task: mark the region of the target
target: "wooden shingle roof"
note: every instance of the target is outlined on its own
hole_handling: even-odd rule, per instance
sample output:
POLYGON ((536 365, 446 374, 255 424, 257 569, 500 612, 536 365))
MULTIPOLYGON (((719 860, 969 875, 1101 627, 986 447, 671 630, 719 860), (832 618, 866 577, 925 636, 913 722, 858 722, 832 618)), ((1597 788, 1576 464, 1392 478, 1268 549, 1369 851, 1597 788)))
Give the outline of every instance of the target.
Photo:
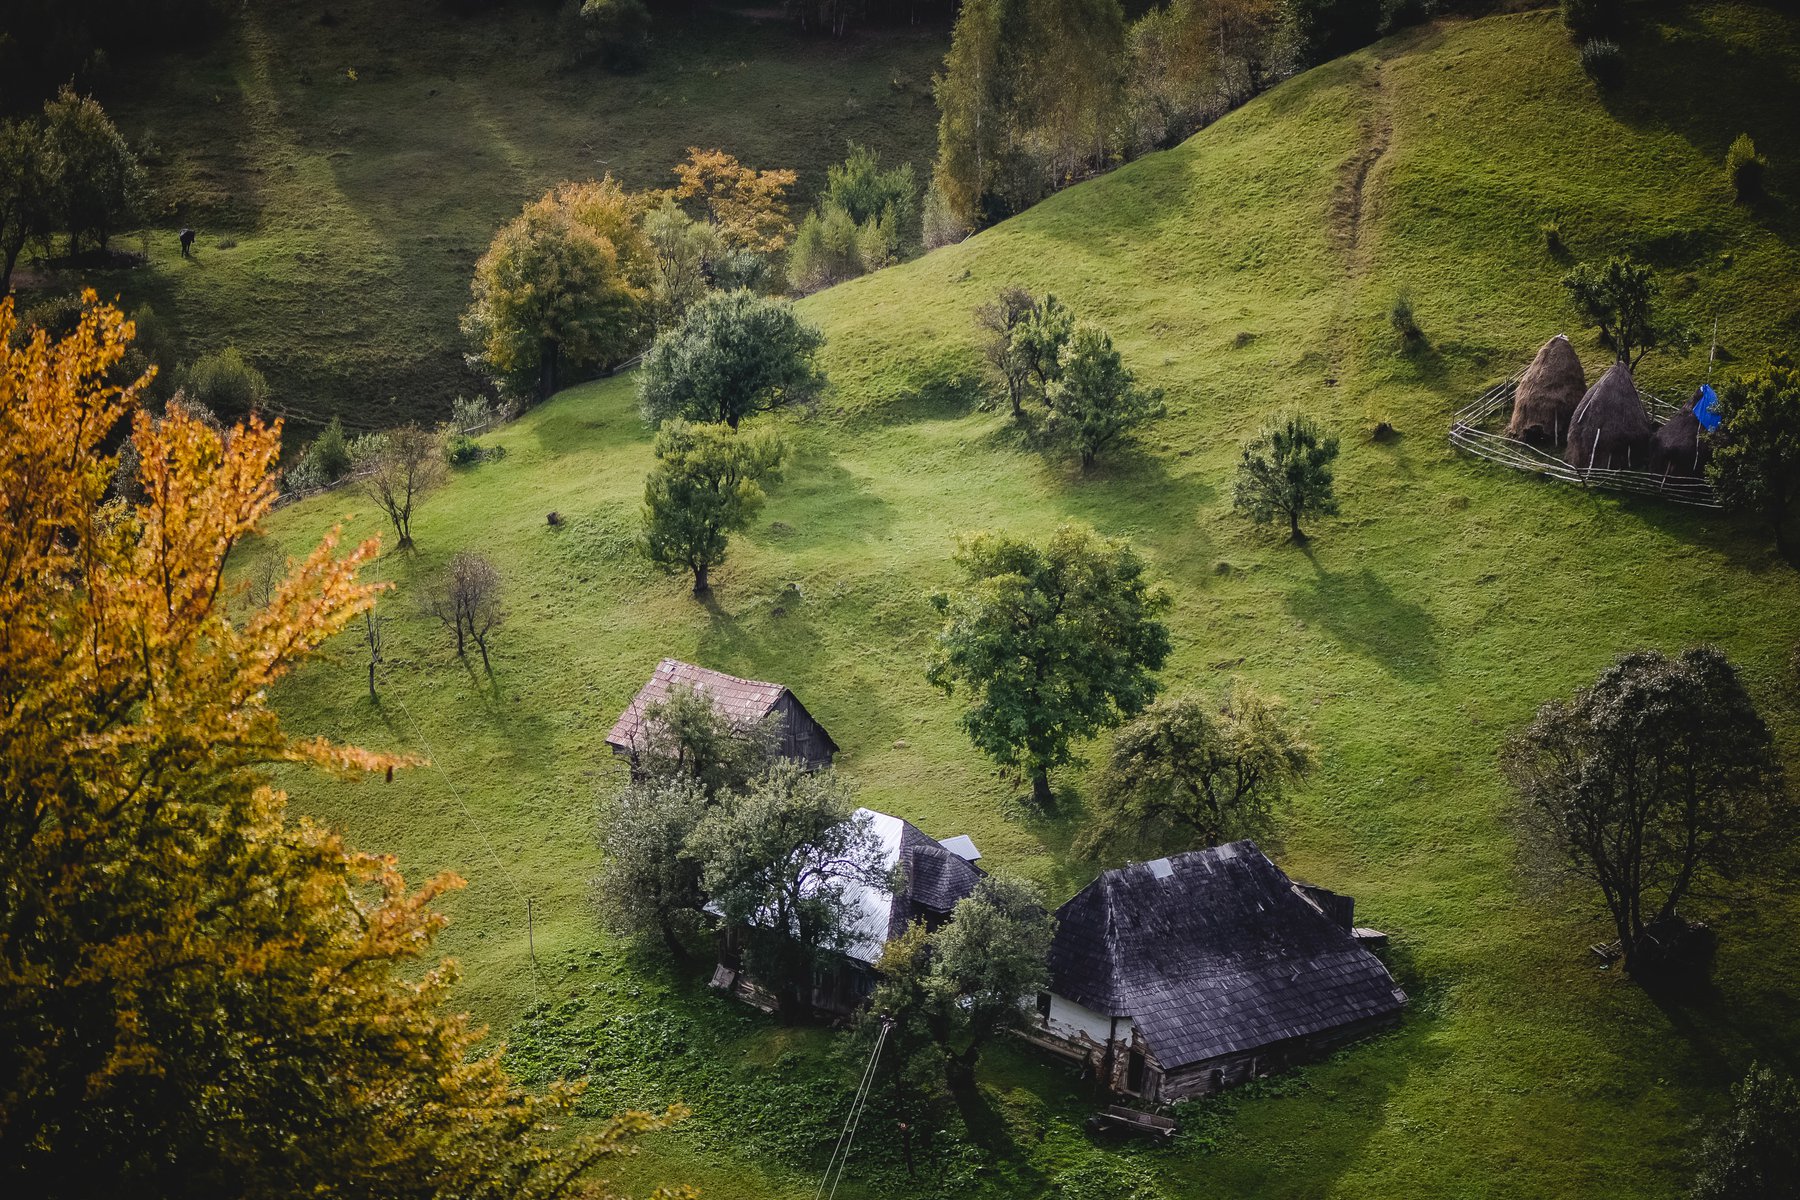
POLYGON ((1133 1019, 1166 1070, 1397 1012, 1407 999, 1381 962, 1296 890, 1294 885, 1252 842, 1244 841, 1106 872, 1061 907, 1049 962, 1052 991, 1096 1012, 1133 1019))
POLYGON ((664 659, 659 662, 650 679, 638 692, 616 722, 607 738, 607 743, 618 751, 628 753, 641 748, 647 709, 667 699, 674 687, 687 687, 707 697, 722 714, 741 726, 752 726, 766 718, 788 690, 781 684, 747 680, 673 659, 664 659))

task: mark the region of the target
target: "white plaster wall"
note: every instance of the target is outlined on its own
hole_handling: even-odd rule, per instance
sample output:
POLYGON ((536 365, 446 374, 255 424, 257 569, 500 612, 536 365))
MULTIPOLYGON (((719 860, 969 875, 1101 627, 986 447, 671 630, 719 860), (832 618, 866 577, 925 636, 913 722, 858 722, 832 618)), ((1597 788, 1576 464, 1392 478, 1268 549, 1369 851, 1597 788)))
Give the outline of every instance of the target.
MULTIPOLYGON (((1064 997, 1052 993, 1050 1007, 1046 1022, 1047 1031, 1056 1036, 1071 1040, 1084 1037, 1102 1048, 1114 1033, 1114 1018, 1094 1011, 1064 997)), ((1117 1018, 1117 1038, 1128 1045, 1131 1039, 1132 1021, 1127 1017, 1117 1018)))

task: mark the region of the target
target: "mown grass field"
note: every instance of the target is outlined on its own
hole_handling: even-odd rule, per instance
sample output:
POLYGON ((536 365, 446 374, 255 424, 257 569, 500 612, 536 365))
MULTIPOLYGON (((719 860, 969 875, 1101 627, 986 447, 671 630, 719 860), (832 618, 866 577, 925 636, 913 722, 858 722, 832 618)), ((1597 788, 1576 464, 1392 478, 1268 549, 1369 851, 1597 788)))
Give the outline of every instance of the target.
MULTIPOLYGON (((1175 149, 1074 189, 968 242, 808 299, 801 310, 825 329, 833 392, 815 413, 781 419, 798 450, 795 466, 701 604, 636 558, 631 544, 650 444, 627 376, 570 390, 493 437, 507 457, 460 473, 417 519, 418 555, 383 557, 391 638, 380 703, 369 702, 358 647, 348 640, 278 697, 294 728, 429 754, 434 764, 385 784, 293 777, 294 803, 423 874, 450 868, 468 877, 442 947, 464 964, 464 999, 516 1046, 522 1068, 590 1073, 596 1108, 686 1099, 696 1117, 629 1167, 630 1180, 687 1179, 724 1198, 811 1196, 856 1073, 844 1038, 787 1030, 706 994, 698 977, 603 937, 586 906, 594 821, 618 777, 602 741, 616 713, 663 654, 791 685, 832 731, 864 799, 941 836, 969 832, 994 865, 1035 876, 1060 901, 1099 869, 1069 854, 1085 779, 1066 771, 1056 818, 1031 816, 959 734, 956 708, 925 685, 930 590, 947 582, 953 534, 986 527, 1039 536, 1071 517, 1136 541, 1175 596, 1169 687, 1218 692, 1237 673, 1287 698, 1311 725, 1323 765, 1283 818, 1275 856, 1291 873, 1355 895, 1360 921, 1386 929, 1414 1007, 1400 1030, 1277 1084, 1200 1111, 1172 1151, 1093 1146, 1079 1130, 1086 1102, 1067 1073, 1009 1049, 986 1066, 987 1103, 940 1181, 905 1184, 888 1129, 867 1126, 854 1195, 1124 1196, 1130 1185, 1093 1183, 1108 1162, 1170 1197, 1672 1197, 1683 1193, 1696 1129, 1752 1055, 1800 1066, 1793 867, 1699 906, 1724 934, 1715 991, 1661 1000, 1586 959, 1605 926, 1583 893, 1538 891, 1519 871, 1495 754, 1508 732, 1628 649, 1719 642, 1743 670, 1791 765, 1800 770, 1800 689, 1788 661, 1800 632, 1800 578, 1752 527, 1721 516, 1550 485, 1454 454, 1444 438, 1449 414, 1563 328, 1595 363, 1593 336, 1574 328, 1538 226, 1556 216, 1575 257, 1632 249, 1657 261, 1678 311, 1709 332, 1716 313, 1723 370, 1800 339, 1800 250, 1796 246, 1800 25, 1761 6, 1728 4, 1665 8, 1627 45, 1633 73, 1622 95, 1600 102, 1551 13, 1423 27, 1290 81, 1175 149), (1132 365, 1168 392, 1171 415, 1140 448, 1088 475, 1027 445, 980 384, 969 310, 1010 280, 1050 290, 1111 329, 1132 365), (1268 413, 1296 403, 1343 435, 1339 516, 1300 550, 1230 515, 1235 448, 1268 413), (439 631, 414 615, 416 581, 462 547, 488 553, 506 572, 512 609, 491 680, 457 662, 439 631), (1719 163, 1743 129, 1776 161, 1773 201, 1735 207, 1719 163), (1399 290, 1409 292, 1429 347, 1403 354, 1386 315, 1399 290), (1400 432, 1382 443, 1366 437, 1378 417, 1400 432)), ((367 505, 340 493, 282 512, 271 533, 297 550, 345 515, 355 535, 381 532, 367 505)), ((1645 363, 1646 386, 1677 395, 1706 373, 1706 343, 1692 354, 1645 363)))
POLYGON ((353 430, 447 415, 452 397, 484 386, 465 366, 458 317, 468 305, 473 264, 500 224, 558 180, 613 174, 633 188, 669 186, 688 146, 722 147, 754 166, 798 170, 796 220, 853 139, 928 172, 937 122, 929 84, 949 41, 942 25, 859 31, 841 40, 801 33, 774 13, 658 13, 651 57, 642 71, 622 75, 570 60, 568 32, 551 5, 520 3, 462 16, 439 0, 346 0, 326 6, 246 3, 218 37, 194 49, 126 66, 98 94, 149 163, 158 219, 147 232, 120 237, 120 248, 149 251, 150 269, 93 273, 86 279, 131 307, 148 303, 167 326, 181 362, 232 344, 269 376, 276 408, 299 426, 316 427, 335 413, 353 430), (175 234, 185 224, 199 231, 196 257, 183 261, 175 234))

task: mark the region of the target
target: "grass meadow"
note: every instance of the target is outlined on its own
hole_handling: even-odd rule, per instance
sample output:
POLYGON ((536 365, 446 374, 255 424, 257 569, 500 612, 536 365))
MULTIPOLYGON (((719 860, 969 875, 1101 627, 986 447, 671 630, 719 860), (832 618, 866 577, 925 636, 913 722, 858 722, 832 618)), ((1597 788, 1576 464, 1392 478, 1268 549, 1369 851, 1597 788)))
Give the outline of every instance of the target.
MULTIPOLYGON (((696 1116, 627 1166, 626 1181, 687 1180, 719 1200, 811 1196, 861 1062, 845 1035, 787 1029, 705 993, 701 975, 602 935, 587 904, 595 822, 620 774, 603 746, 612 719, 664 654, 791 686, 833 733, 865 804, 903 815, 934 835, 971 834, 991 864, 1033 876, 1060 902, 1100 869, 1070 853, 1087 779, 1062 772, 1056 815, 1036 816, 972 749, 922 675, 954 534, 988 527, 1039 537, 1069 518, 1133 539, 1175 596, 1167 687, 1218 693, 1238 674, 1289 700, 1323 752, 1269 850, 1290 873, 1356 896, 1359 920, 1392 934, 1391 962, 1415 1001, 1400 1029, 1291 1076, 1192 1109, 1172 1149, 1095 1145, 1079 1129, 1090 1102, 1068 1072, 1006 1047, 985 1064, 983 1109, 950 1117, 935 1175, 909 1183, 886 1125, 866 1126, 845 1194, 1109 1197, 1671 1197, 1683 1194, 1697 1127, 1753 1055, 1798 1066, 1794 866, 1695 905, 1723 933, 1716 987, 1679 998, 1655 997, 1586 956, 1606 925, 1584 892, 1543 889, 1518 862, 1496 753, 1507 733, 1629 649, 1718 642, 1742 669, 1790 764, 1800 770, 1800 579, 1753 526, 1720 515, 1554 485, 1456 454, 1444 437, 1451 412, 1563 329, 1596 365, 1594 336, 1574 326, 1557 281, 1571 261, 1631 249, 1658 264, 1670 307, 1717 338, 1722 371, 1800 339, 1800 252, 1796 246, 1800 25, 1764 6, 1659 6, 1628 45, 1629 82, 1603 101, 1550 11, 1426 25, 1283 84, 1180 146, 1068 191, 970 241, 804 300, 801 311, 825 330, 832 391, 814 411, 777 418, 797 448, 794 467, 699 604, 632 548, 650 443, 627 376, 570 389, 490 438, 507 457, 460 471, 417 517, 418 553, 382 557, 390 640, 378 703, 368 700, 361 648, 349 638, 277 696, 292 728, 431 757, 390 784, 291 776, 292 803, 424 875, 446 869, 467 877, 441 948, 463 965, 462 995, 529 1074, 590 1077, 593 1109, 684 1099, 696 1116), (1132 367, 1167 392, 1171 415, 1140 444, 1088 473, 1029 444, 981 380, 970 310, 1017 279, 1109 327, 1132 367), (1317 521, 1303 549, 1230 514, 1238 443, 1283 406, 1303 406, 1343 437, 1339 518, 1317 521), (465 547, 501 565, 512 610, 488 678, 415 611, 419 578, 465 547), (1771 201, 1735 206, 1721 164, 1730 138, 1747 129, 1776 164, 1771 201), (1404 289, 1427 343, 1406 352, 1387 320, 1404 289), (1559 220, 1569 253, 1552 254, 1539 228, 1559 220)), ((433 172, 433 154, 473 152, 480 211, 445 218, 445 259, 468 254, 492 222, 565 167, 509 167, 503 133, 435 133, 413 183, 352 184, 396 147, 357 141, 349 160, 289 142, 270 186, 303 190, 309 172, 345 181, 321 205, 407 190, 409 203, 452 209, 460 182, 433 172)), ((338 521, 357 537, 383 532, 369 504, 341 492, 281 512, 269 532, 296 553, 338 521)), ((447 304, 455 269, 406 267, 386 276, 397 340, 447 304)), ((295 372, 330 373, 383 354, 294 325, 295 372)), ((1691 354, 1647 360, 1642 383, 1675 396, 1706 376, 1706 337, 1691 354)), ((628 179, 697 139, 670 114, 628 179)), ((243 259, 289 270, 276 238, 317 246, 320 231, 271 231, 243 259)), ((347 87, 313 119, 367 131, 347 87)), ((431 81, 400 72, 382 86, 422 107, 431 81)), ((745 157, 777 163, 791 136, 764 131, 745 157)), ((534 103, 524 91, 493 110, 504 129, 534 103)), ((503 102, 468 90, 463 112, 503 102)))

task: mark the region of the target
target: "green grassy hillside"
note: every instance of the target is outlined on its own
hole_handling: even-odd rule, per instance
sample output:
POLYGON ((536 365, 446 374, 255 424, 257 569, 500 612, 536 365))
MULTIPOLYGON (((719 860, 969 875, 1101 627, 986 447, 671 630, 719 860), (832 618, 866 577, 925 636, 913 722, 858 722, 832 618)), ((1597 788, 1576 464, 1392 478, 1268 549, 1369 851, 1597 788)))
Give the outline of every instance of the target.
MULTIPOLYGON (((955 707, 925 686, 930 589, 947 581, 952 534, 987 526, 1037 536, 1071 516, 1136 540, 1176 598, 1169 687, 1221 690, 1236 673, 1286 697, 1310 722, 1324 759, 1270 850, 1292 873, 1356 895, 1360 920, 1393 933, 1393 962, 1415 1001, 1402 1029, 1284 1082, 1203 1110, 1171 1152, 1091 1147, 1072 1079, 1017 1052, 996 1056, 972 1137, 994 1163, 946 1191, 975 1195, 1064 1195, 1115 1157, 1174 1197, 1677 1196, 1695 1129, 1751 1055, 1796 1063, 1794 885, 1772 882, 1708 902, 1724 937, 1715 993, 1661 1002, 1584 954, 1605 928, 1583 895, 1534 892, 1518 873, 1495 754, 1506 733, 1628 649, 1718 641, 1743 669, 1790 762, 1800 767, 1800 703, 1787 658, 1800 633, 1800 575, 1774 558, 1760 532, 1719 516, 1554 486, 1456 455, 1444 439, 1448 414, 1562 328, 1597 362, 1592 336, 1571 326, 1538 225, 1555 216, 1581 258, 1632 247, 1657 261, 1683 314, 1719 334, 1721 357, 1747 361, 1800 338, 1794 209, 1800 25, 1753 5, 1674 7, 1629 45, 1632 79, 1621 97, 1600 103, 1553 16, 1544 12, 1425 27, 1290 81, 1174 150, 1072 190, 966 243, 809 299, 802 310, 826 330, 833 392, 816 413, 786 421, 799 458, 702 606, 635 558, 631 543, 649 444, 626 377, 568 391, 496 436, 508 457, 461 473, 419 517, 417 557, 385 556, 379 573, 399 583, 382 702, 370 704, 355 644, 286 688, 279 702, 298 729, 429 753, 434 765, 384 784, 293 778, 295 802, 410 866, 468 876, 443 947, 465 964, 467 1001, 519 1046, 527 1066, 585 1064, 597 1105, 687 1098, 697 1116, 632 1167, 633 1178, 689 1177, 717 1197, 810 1196, 852 1074, 829 1034, 788 1032, 707 995, 691 975, 629 954, 597 932, 585 902, 595 808, 617 778, 602 741, 614 716, 662 654, 791 685, 833 732, 867 804, 903 814, 937 836, 969 832, 995 865, 1035 875, 1060 900, 1098 869, 1069 855, 1084 779, 1065 772, 1062 816, 1034 818, 963 740, 955 707), (1143 448, 1087 476, 1024 445, 1005 415, 983 406, 969 310, 1013 279, 1056 294, 1111 328, 1130 362, 1169 393, 1171 416, 1143 448), (1340 518, 1319 522, 1309 549, 1285 545, 1228 512, 1235 447, 1267 413, 1299 403, 1344 436, 1340 518), (457 663, 437 630, 413 616, 413 581, 465 546, 500 562, 512 594, 492 682, 457 663), (1747 128, 1778 164, 1773 202, 1734 207, 1719 163, 1732 136, 1747 128), (1407 290, 1430 345, 1409 356, 1396 347, 1386 311, 1407 290), (1374 417, 1392 420, 1398 439, 1368 440, 1374 417), (564 1005, 557 1019, 524 1016, 536 1001, 564 1005)), ((339 494, 282 513, 272 532, 297 549, 359 503, 339 494)), ((1705 350, 1645 363, 1647 385, 1674 395, 1705 374, 1705 350)), ((869 1196, 906 1191, 880 1130, 868 1137, 869 1196)), ((348 527, 379 531, 365 505, 348 527)))
POLYGON ((773 13, 659 14, 651 56, 643 71, 623 75, 569 62, 568 29, 544 5, 520 3, 460 16, 439 0, 350 0, 328 6, 246 3, 208 45, 126 67, 100 94, 126 134, 146 153, 160 219, 145 235, 120 238, 122 247, 149 250, 151 267, 90 277, 104 292, 122 292, 128 307, 148 302, 167 326, 181 361, 233 344, 270 377, 278 410, 311 427, 339 412, 349 428, 380 428, 420 414, 442 416, 454 395, 484 386, 465 366, 457 319, 468 304, 472 266, 499 224, 557 180, 613 174, 634 188, 672 186, 671 169, 691 145, 723 147, 751 165, 799 170, 797 217, 852 139, 876 147, 889 162, 930 163, 936 118, 928 83, 949 41, 942 26, 859 32, 840 40, 802 34, 773 13), (182 260, 174 234, 187 223, 200 233, 195 259, 182 260))

